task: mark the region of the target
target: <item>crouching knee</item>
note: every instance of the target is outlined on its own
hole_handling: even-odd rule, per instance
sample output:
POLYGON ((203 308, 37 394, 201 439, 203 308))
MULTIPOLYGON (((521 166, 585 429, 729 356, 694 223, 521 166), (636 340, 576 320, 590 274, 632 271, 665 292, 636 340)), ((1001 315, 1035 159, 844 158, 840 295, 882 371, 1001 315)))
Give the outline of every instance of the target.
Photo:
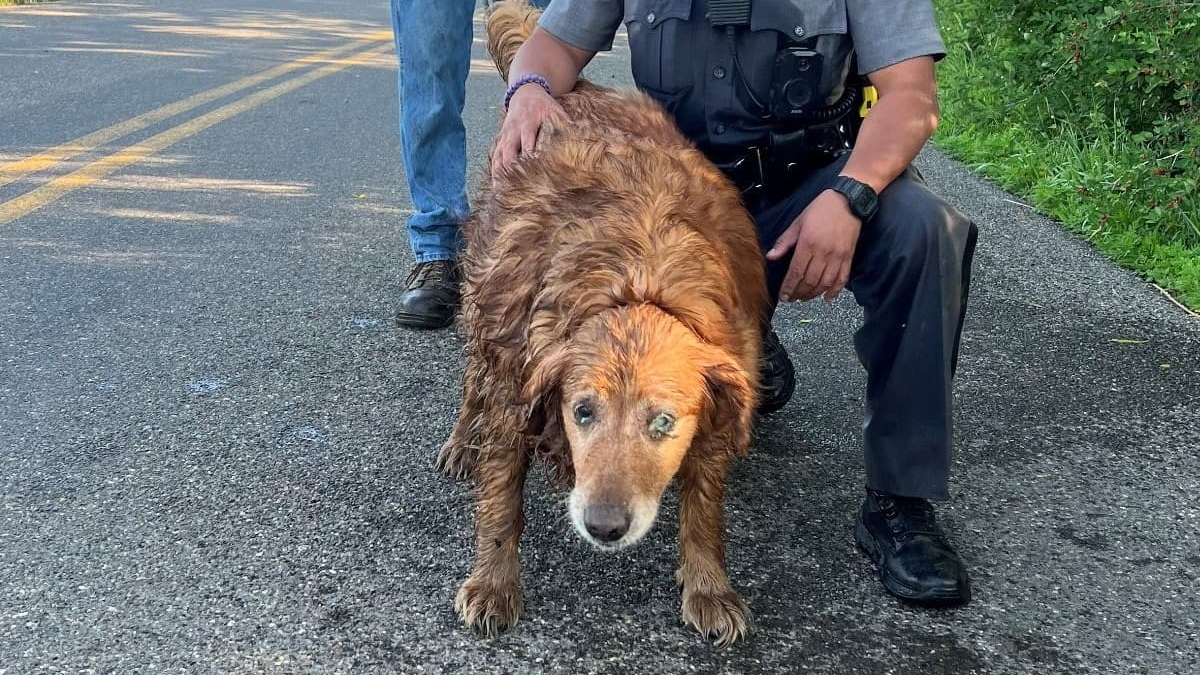
POLYGON ((912 262, 933 258, 951 257, 961 259, 978 234, 975 224, 960 211, 930 190, 925 184, 907 172, 880 195, 878 213, 863 229, 864 239, 875 242, 896 256, 912 262))

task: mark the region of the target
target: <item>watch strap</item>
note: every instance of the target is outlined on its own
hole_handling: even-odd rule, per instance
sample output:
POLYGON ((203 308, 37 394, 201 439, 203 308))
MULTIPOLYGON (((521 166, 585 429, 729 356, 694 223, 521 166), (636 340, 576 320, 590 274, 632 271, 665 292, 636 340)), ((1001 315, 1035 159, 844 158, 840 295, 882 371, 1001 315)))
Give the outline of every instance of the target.
POLYGON ((845 196, 852 213, 861 220, 866 221, 873 217, 877 209, 877 196, 870 186, 849 176, 841 175, 835 177, 830 186, 833 190, 845 196))

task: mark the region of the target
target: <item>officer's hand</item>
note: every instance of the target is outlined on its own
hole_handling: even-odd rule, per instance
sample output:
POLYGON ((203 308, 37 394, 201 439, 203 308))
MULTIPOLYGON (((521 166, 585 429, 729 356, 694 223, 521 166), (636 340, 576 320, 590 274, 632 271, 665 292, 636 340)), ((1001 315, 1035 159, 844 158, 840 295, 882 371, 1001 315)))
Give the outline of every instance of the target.
POLYGON ((493 153, 492 170, 494 174, 504 173, 522 155, 531 153, 535 150, 540 131, 546 122, 565 119, 565 113, 559 103, 537 84, 528 84, 519 88, 510 99, 509 109, 501 126, 493 153))
POLYGON ((796 300, 808 301, 822 294, 828 302, 834 300, 848 282, 851 264, 861 228, 861 222, 850 210, 845 198, 833 190, 826 190, 809 204, 766 254, 769 261, 784 259, 790 249, 796 248, 780 290, 780 299, 785 302, 796 300))

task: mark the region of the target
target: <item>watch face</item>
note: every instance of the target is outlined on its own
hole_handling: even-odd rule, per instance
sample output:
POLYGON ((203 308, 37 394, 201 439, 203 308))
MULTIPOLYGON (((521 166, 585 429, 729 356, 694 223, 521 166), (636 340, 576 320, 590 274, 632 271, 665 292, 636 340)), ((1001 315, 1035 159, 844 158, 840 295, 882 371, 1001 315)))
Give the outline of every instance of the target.
POLYGON ((855 215, 862 219, 872 216, 876 207, 877 200, 871 189, 867 186, 847 177, 843 177, 837 190, 845 195, 855 215))
POLYGON ((860 213, 864 215, 870 215, 874 209, 876 200, 870 193, 869 191, 861 189, 857 191, 856 197, 857 207, 860 213))

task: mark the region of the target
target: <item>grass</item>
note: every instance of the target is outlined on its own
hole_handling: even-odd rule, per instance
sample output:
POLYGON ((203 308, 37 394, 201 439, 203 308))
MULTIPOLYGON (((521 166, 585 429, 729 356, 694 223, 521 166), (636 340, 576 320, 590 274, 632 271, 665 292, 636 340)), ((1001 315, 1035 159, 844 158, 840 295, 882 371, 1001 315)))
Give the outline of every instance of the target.
POLYGON ((58 0, 0 0, 0 6, 6 6, 21 5, 34 4, 46 2, 53 2, 58 0))
POLYGON ((1102 91, 1093 98, 1075 96, 1073 110, 1055 109, 1062 94, 1021 88, 1005 75, 1004 47, 966 39, 971 32, 956 21, 953 5, 943 1, 938 11, 950 55, 938 66, 942 121, 933 143, 1079 235, 1116 263, 1163 288, 1193 310, 1200 310, 1200 179, 1171 169, 1180 157, 1195 157, 1198 138, 1185 139, 1174 151, 1154 150, 1126 128, 1120 110, 1110 109, 1102 91), (1088 115, 1087 124, 1072 124, 1080 115, 1088 115))

